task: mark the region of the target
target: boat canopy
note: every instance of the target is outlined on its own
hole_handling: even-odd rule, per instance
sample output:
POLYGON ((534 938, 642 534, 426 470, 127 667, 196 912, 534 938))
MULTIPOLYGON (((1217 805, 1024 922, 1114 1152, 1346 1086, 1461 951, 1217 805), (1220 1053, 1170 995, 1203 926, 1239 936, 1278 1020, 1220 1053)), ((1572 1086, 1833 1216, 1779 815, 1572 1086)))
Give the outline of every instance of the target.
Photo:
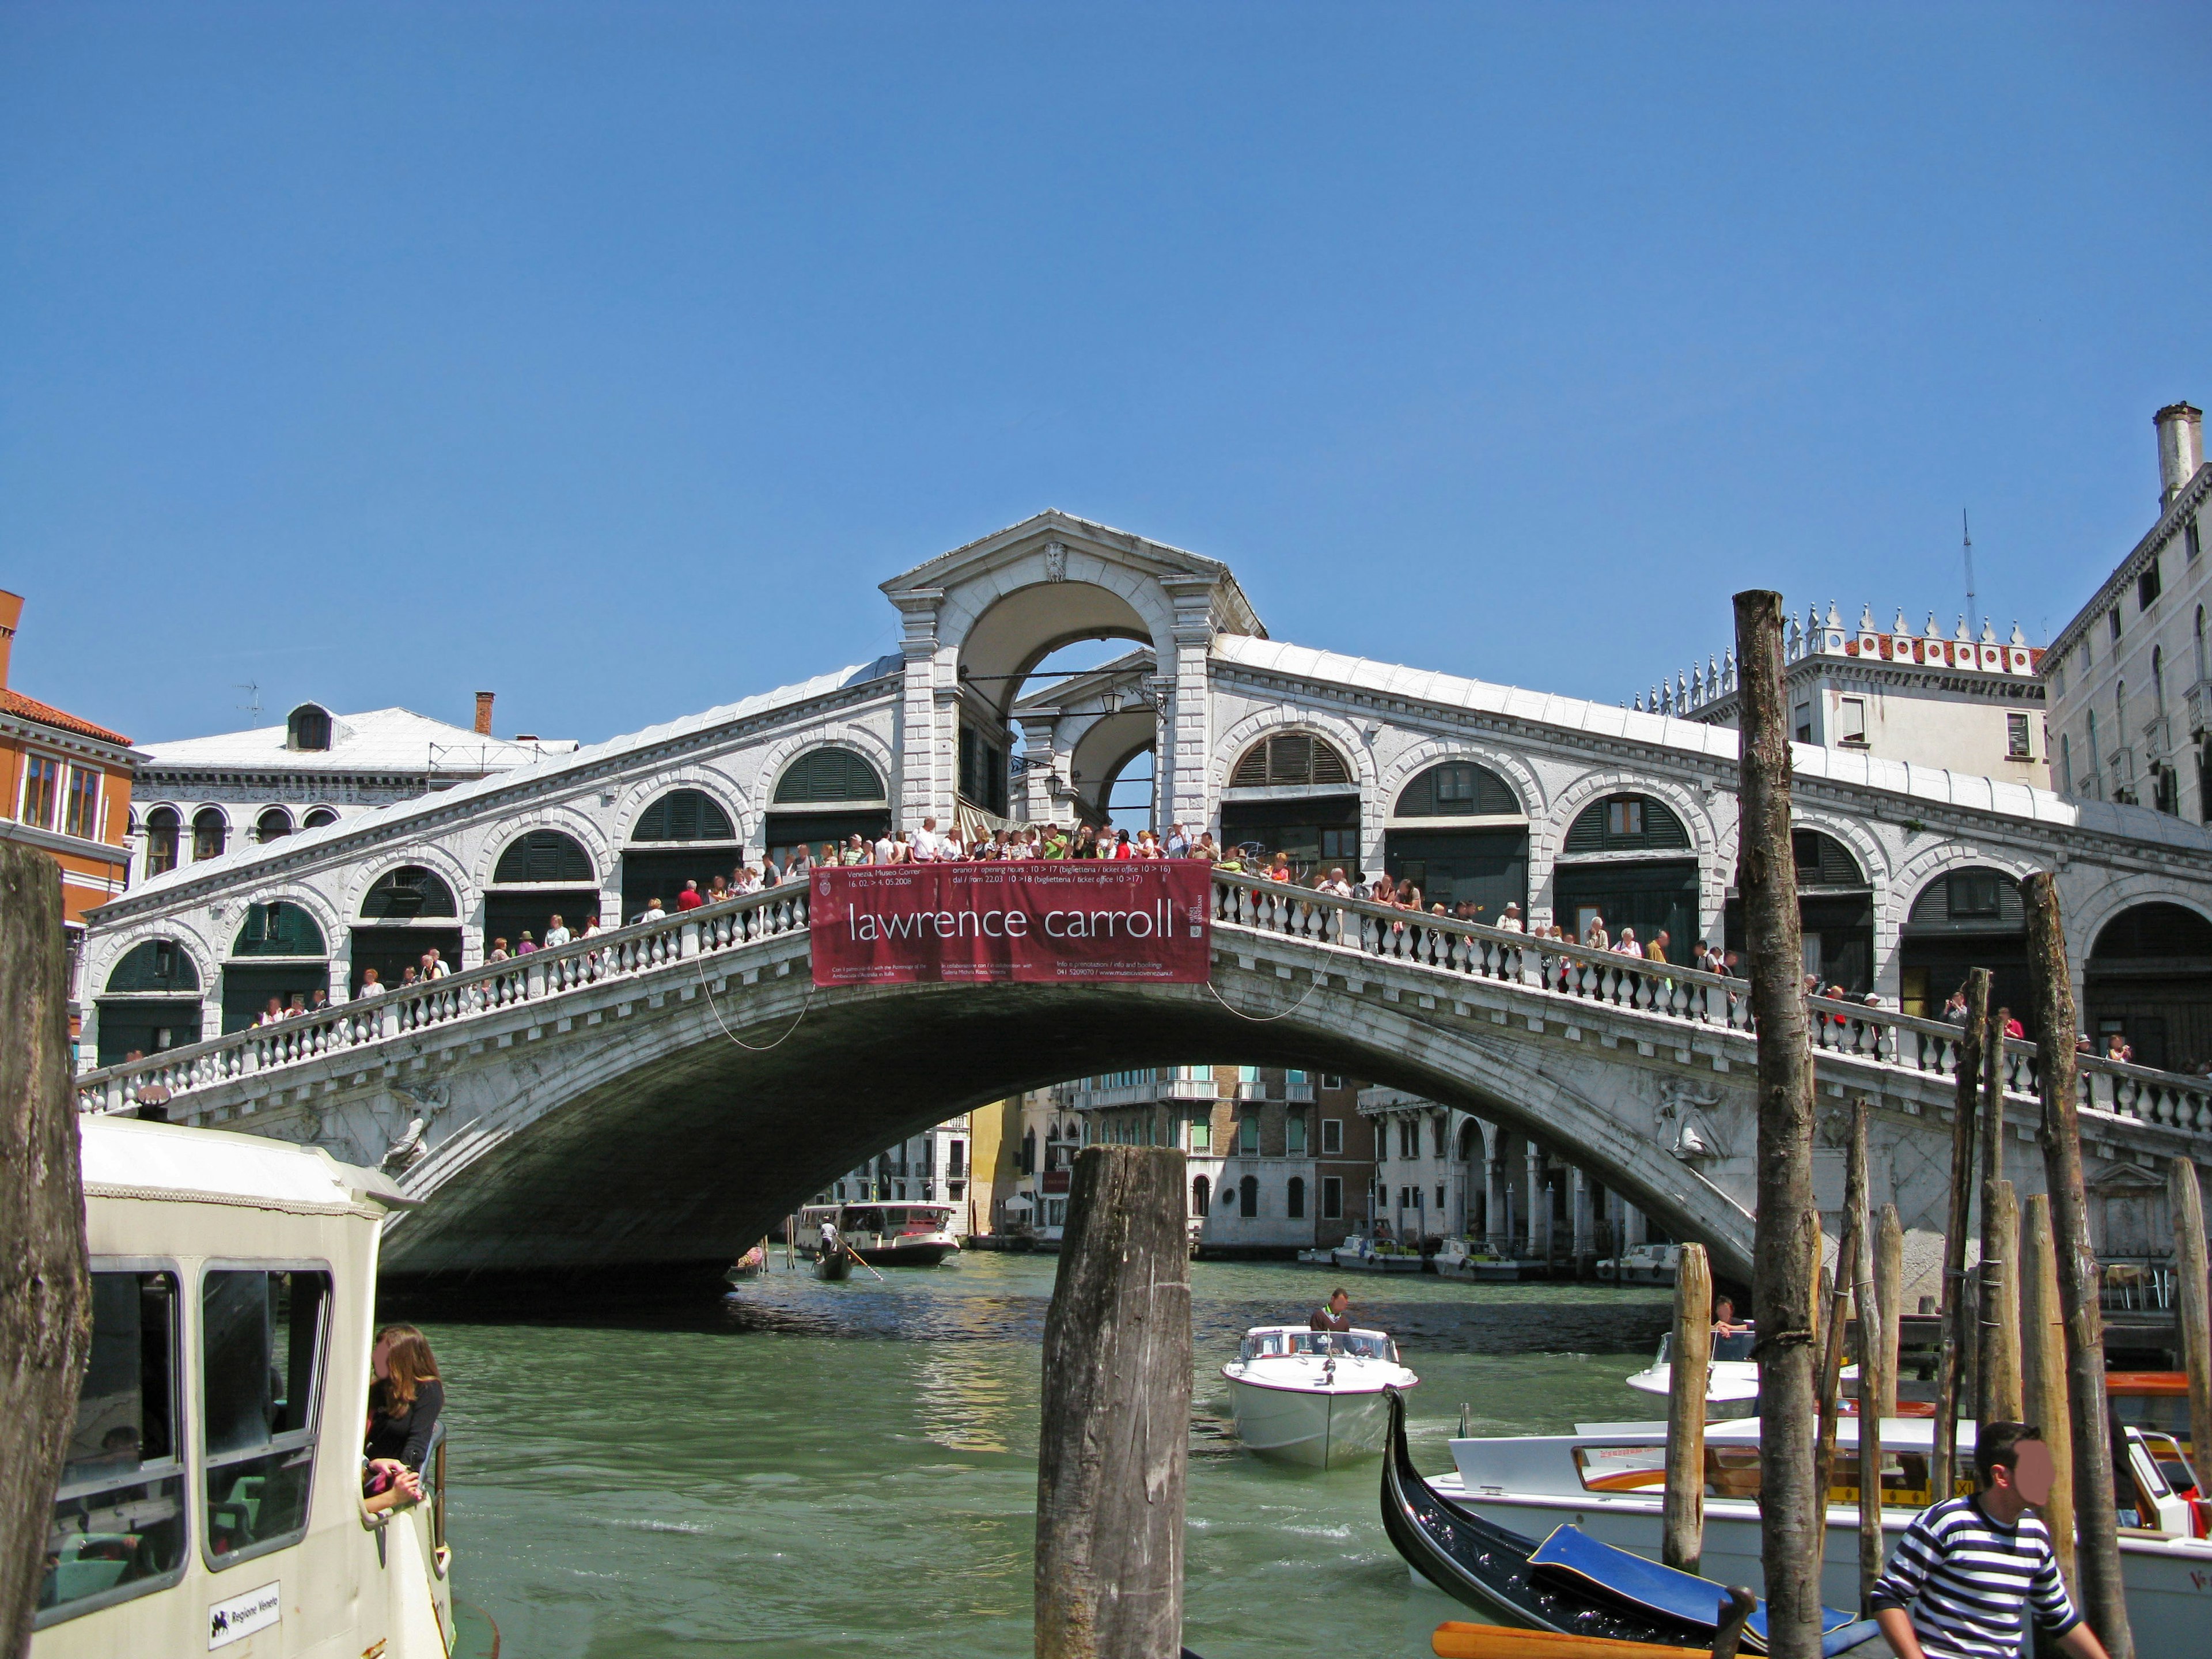
POLYGON ((320 1148, 294 1145, 266 1137, 107 1116, 82 1119, 82 1178, 87 1194, 239 1202, 292 1212, 341 1213, 374 1205, 379 1212, 417 1205, 382 1172, 340 1163, 320 1148))

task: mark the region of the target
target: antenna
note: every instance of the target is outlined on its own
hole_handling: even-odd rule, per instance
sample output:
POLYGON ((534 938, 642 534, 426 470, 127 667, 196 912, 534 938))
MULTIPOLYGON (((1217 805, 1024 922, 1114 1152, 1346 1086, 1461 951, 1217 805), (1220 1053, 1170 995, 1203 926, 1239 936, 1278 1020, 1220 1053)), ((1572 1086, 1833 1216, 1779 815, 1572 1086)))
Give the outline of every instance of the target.
POLYGON ((1978 629, 1979 623, 1976 611, 1976 586, 1972 562, 1971 534, 1966 509, 1962 507, 1962 531, 1967 615, 1970 635, 1978 629))
POLYGON ((238 684, 233 688, 247 691, 250 698, 248 704, 237 705, 240 709, 257 716, 262 713, 262 706, 259 699, 258 683, 250 682, 238 684))

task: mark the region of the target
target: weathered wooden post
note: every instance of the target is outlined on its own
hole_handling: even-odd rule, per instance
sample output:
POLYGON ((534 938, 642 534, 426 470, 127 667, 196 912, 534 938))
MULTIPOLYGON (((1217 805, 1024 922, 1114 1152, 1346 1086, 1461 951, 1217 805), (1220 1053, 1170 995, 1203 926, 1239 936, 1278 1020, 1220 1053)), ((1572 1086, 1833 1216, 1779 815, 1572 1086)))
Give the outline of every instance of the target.
POLYGON ((2010 1010, 2001 1008, 1993 1012, 1984 1029, 1979 1109, 1981 1225, 1977 1296, 1976 1421, 2019 1420, 2018 1337, 2014 1249, 2016 1243, 2017 1210, 2008 1211, 2012 1189, 2004 1178, 2004 1033, 2010 1010))
POLYGON ((1706 1251, 1702 1244, 1686 1243, 1680 1248, 1673 1336, 1670 1344, 1670 1383, 1662 1515, 1662 1561, 1666 1565, 1692 1574, 1699 1572, 1702 1553, 1705 1417, 1711 1340, 1711 1281, 1706 1251))
POLYGON ((2212 1464, 2212 1306, 2208 1306, 2208 1240, 2198 1176, 2192 1160, 2185 1156, 2173 1160, 2169 1174, 2170 1220, 2175 1240, 2179 1317, 2188 1386, 2193 1462, 2201 1476, 2212 1464))
POLYGON ((1826 1320, 1821 1330, 1818 1374, 1818 1417, 1813 1483, 1819 1498, 1819 1520, 1812 1533, 1813 1566, 1817 1580, 1823 1565, 1826 1544, 1827 1496, 1831 1487, 1840 1410, 1840 1377, 1850 1323, 1849 1304, 1854 1287, 1853 1265, 1858 1252, 1854 1198, 1847 1172, 1847 1191, 1835 1271, 1826 1297, 1826 1320))
POLYGON ((1883 1460, 1880 1401, 1885 1385, 1893 1390, 1893 1382, 1884 1377, 1881 1331, 1887 1314, 1876 1285, 1868 1160, 1867 1106, 1863 1099, 1855 1109, 1846 1163, 1846 1204, 1856 1245, 1849 1266, 1855 1309, 1860 1371, 1858 1431, 1860 1607, 1864 1616, 1872 1588, 1884 1567, 1881 1490, 1883 1460))
POLYGON ((1184 1154, 1174 1149, 1095 1146, 1082 1151, 1075 1164, 1055 1289, 1044 1329, 1036 1564, 1035 1650, 1039 1659, 1176 1659, 1181 1650, 1186 1484, 1192 1356, 1188 1249, 1184 1221, 1184 1154))
POLYGON ((2049 872, 2037 872, 2025 882, 2029 973, 2037 1031, 2039 1080, 2043 1106, 2042 1135, 2059 1298, 2066 1327, 2068 1382, 2078 1541, 2077 1575, 2084 1614, 2113 1659, 2134 1659, 2118 1553, 2097 1265, 2088 1227, 2079 1131, 2075 1051, 2077 1021, 2055 881, 2049 872))
POLYGON ((1903 1231, 1900 1215, 1894 1203, 1884 1203, 1881 1212, 1874 1267, 1876 1299, 1880 1309, 1880 1343, 1881 1370, 1876 1397, 1878 1417, 1896 1418, 1899 1365, 1903 1263, 1903 1231))
POLYGON ((1734 599, 1741 690, 1739 877, 1749 960, 1748 998, 1756 1029, 1759 1118, 1754 1289, 1762 1376, 1761 1545, 1769 1622, 1769 1651, 1778 1659, 1810 1659, 1820 1652, 1820 1607, 1809 1540, 1824 1522, 1825 1494, 1813 1489, 1813 1276, 1808 1269, 1820 1240, 1812 1179, 1814 1075, 1802 975, 1802 930, 1792 854, 1790 757, 1784 679, 1781 595, 1747 590, 1734 599))
POLYGON ((2054 1473, 2051 1498, 2040 1511, 2051 1538, 2054 1553, 2070 1593, 2077 1583, 2072 1447, 2065 1356, 2064 1318, 2059 1301, 2050 1200, 2039 1193, 2027 1200, 2021 1231, 2021 1277, 2023 1334, 2023 1413, 2025 1420, 2042 1425, 2053 1457, 2054 1473))
POLYGON ((16 842, 0 842, 0 1656, 27 1653, 45 1564, 55 1489, 74 1419, 89 1340, 90 1292, 80 1170, 79 1131, 70 1067, 65 948, 59 868, 49 856, 16 842))
POLYGON ((1956 1456, 1956 1427, 1962 1368, 1971 1344, 1970 1304, 1965 1275, 1965 1245, 1971 1218, 1979 1076, 1988 1009, 1990 975, 1985 969, 1971 969, 1966 984, 1967 1015, 1960 1036, 1955 1090, 1949 1212, 1945 1237, 1934 1439, 1931 1458, 1931 1501, 1941 1502, 1953 1496, 1956 1456))

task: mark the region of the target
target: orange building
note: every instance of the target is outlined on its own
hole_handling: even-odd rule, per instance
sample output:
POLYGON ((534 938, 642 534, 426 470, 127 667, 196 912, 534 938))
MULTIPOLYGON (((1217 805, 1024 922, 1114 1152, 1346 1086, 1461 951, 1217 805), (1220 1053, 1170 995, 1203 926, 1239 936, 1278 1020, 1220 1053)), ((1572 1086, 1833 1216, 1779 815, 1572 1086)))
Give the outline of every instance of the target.
POLYGON ((125 891, 128 872, 133 761, 129 738, 22 695, 8 686, 9 658, 24 600, 15 594, 0 592, 0 771, 4 771, 4 795, 0 795, 0 834, 51 854, 61 867, 65 920, 70 939, 72 1032, 82 1000, 76 970, 85 912, 125 891))

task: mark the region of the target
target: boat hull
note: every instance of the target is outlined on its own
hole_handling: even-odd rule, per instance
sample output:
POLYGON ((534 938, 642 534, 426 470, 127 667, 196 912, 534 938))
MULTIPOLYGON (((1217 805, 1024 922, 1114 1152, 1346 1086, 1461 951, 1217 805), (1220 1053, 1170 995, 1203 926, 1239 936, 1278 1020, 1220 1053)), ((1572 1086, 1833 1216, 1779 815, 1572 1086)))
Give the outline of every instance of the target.
POLYGON ((915 1245, 891 1245, 859 1249, 858 1253, 863 1261, 875 1266, 912 1267, 933 1267, 939 1265, 949 1255, 957 1252, 959 1247, 954 1243, 933 1243, 915 1245))
POLYGON ((1230 1387, 1239 1438, 1249 1450, 1273 1461, 1315 1468, 1338 1467, 1379 1455, 1385 1443, 1389 1419, 1382 1392, 1340 1393, 1272 1388, 1231 1379, 1230 1387))
POLYGON ((829 1281, 842 1281, 849 1279, 852 1270, 852 1257, 850 1252, 823 1252, 817 1255, 814 1263, 815 1276, 818 1279, 829 1281))

